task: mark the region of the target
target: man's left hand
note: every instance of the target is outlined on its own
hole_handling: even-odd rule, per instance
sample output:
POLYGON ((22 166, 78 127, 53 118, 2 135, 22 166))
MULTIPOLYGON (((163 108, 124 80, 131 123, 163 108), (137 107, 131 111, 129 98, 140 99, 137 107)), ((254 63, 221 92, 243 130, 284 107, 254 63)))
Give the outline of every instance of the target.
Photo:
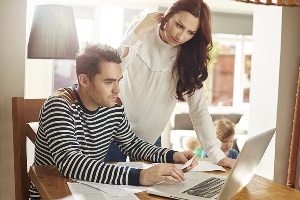
MULTIPOLYGON (((184 164, 195 155, 193 152, 189 151, 184 151, 186 152, 178 152, 174 153, 173 157, 174 163, 183 164, 184 164)), ((185 172, 186 172, 190 170, 196 166, 198 165, 198 161, 197 156, 192 162, 190 166, 189 166, 182 170, 185 172)))

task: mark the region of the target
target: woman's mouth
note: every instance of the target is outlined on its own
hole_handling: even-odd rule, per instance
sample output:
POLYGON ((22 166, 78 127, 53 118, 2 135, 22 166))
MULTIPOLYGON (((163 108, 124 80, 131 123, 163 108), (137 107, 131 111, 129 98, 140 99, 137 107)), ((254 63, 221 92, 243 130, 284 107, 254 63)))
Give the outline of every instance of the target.
POLYGON ((180 42, 175 39, 176 38, 170 37, 172 38, 172 42, 176 44, 180 44, 180 42))

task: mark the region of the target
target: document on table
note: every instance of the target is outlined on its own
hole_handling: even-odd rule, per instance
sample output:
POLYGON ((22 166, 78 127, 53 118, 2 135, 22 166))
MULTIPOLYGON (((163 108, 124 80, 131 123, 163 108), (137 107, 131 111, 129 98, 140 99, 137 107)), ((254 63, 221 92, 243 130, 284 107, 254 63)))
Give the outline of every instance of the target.
POLYGON ((226 171, 223 167, 215 164, 211 162, 205 161, 198 161, 198 165, 192 169, 190 170, 193 171, 199 171, 203 172, 208 171, 226 171))
POLYGON ((142 186, 123 185, 118 185, 104 184, 91 182, 87 181, 77 180, 77 182, 94 188, 102 191, 109 194, 120 197, 125 197, 131 194, 146 191, 148 187, 142 186))
POLYGON ((141 169, 147 169, 155 165, 151 164, 149 164, 142 162, 119 162, 115 165, 120 166, 127 166, 132 168, 141 169))
POLYGON ((102 200, 139 200, 139 198, 134 194, 129 194, 126 196, 120 197, 109 194, 95 188, 79 183, 73 183, 69 182, 67 183, 69 187, 73 197, 76 200, 93 200, 97 199, 102 200))
MULTIPOLYGON (((205 161, 198 161, 198 165, 192 169, 190 170, 193 171, 199 171, 203 172, 208 171, 226 171, 223 167, 215 164, 211 162, 205 161)), ((162 163, 156 163, 148 164, 141 162, 119 162, 115 165, 122 166, 128 166, 134 168, 142 169, 146 169, 153 166, 162 163)), ((188 166, 192 163, 193 159, 195 159, 197 155, 196 155, 184 164, 175 164, 177 168, 182 169, 186 168, 188 166)))

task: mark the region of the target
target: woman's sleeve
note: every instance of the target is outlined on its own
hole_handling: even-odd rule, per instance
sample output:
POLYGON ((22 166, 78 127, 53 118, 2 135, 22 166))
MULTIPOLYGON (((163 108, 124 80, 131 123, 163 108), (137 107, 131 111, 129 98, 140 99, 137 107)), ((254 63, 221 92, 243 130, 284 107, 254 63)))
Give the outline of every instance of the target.
POLYGON ((68 178, 77 179, 88 181, 108 184, 129 185, 139 185, 140 169, 136 169, 128 167, 123 167, 107 164, 99 160, 90 158, 82 153, 81 148, 75 135, 74 118, 72 111, 68 102, 62 98, 50 98, 44 106, 41 115, 43 132, 46 138, 47 144, 41 144, 47 146, 51 152, 53 160, 61 173, 68 178))
POLYGON ((221 159, 225 158, 226 156, 222 150, 220 149, 221 143, 217 138, 215 128, 213 124, 212 119, 207 107, 205 95, 204 88, 203 88, 196 90, 194 94, 191 96, 187 96, 187 100, 189 107, 189 111, 190 115, 193 125, 194 130, 195 130, 199 140, 200 140, 207 155, 211 158, 214 163, 218 163, 221 159))
POLYGON ((123 58, 122 58, 122 62, 121 64, 123 72, 128 68, 135 58, 138 51, 139 46, 142 44, 142 41, 138 39, 138 38, 132 30, 134 27, 132 24, 126 32, 124 39, 121 43, 117 49, 119 54, 122 56, 125 49, 125 48, 129 48, 129 51, 127 56, 123 58))

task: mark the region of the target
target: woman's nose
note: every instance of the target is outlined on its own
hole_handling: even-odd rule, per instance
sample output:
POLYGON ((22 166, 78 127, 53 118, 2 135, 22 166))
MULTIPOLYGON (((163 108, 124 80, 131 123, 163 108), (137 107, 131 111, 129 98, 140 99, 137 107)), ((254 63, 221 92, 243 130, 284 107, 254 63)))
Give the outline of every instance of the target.
POLYGON ((176 37, 176 38, 178 41, 182 41, 184 36, 184 33, 183 32, 179 32, 176 37))

